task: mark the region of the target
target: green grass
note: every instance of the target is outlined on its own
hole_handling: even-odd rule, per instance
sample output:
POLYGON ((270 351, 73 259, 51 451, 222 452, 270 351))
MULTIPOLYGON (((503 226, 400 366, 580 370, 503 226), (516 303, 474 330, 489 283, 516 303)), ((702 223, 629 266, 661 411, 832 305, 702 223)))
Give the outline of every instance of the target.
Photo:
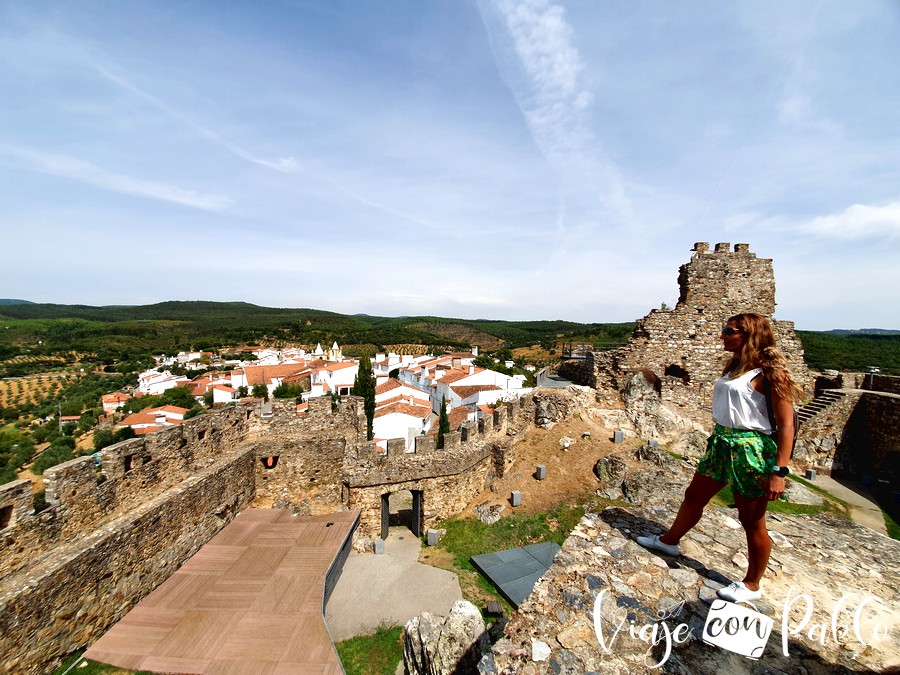
POLYGON ((883 514, 888 535, 893 539, 900 540, 900 526, 886 511, 882 511, 883 514))
POLYGON ((73 668, 68 671, 68 675, 105 675, 110 674, 123 675, 129 674, 138 675, 152 675, 152 673, 145 671, 132 671, 115 667, 110 665, 90 661, 86 660, 73 667, 72 666, 81 656, 84 653, 80 651, 73 654, 64 661, 62 665, 55 671, 53 675, 62 675, 71 667, 73 668))
POLYGON ((584 503, 595 496, 587 495, 578 503, 561 505, 549 511, 528 514, 514 513, 491 525, 487 525, 475 518, 452 518, 442 522, 441 526, 447 533, 437 546, 447 552, 452 561, 453 570, 459 575, 464 597, 481 607, 486 596, 501 602, 508 612, 511 608, 495 587, 475 569, 470 560, 474 556, 540 542, 551 541, 561 545, 586 511, 584 503))
POLYGON ((337 651, 347 675, 394 675, 398 664, 403 660, 403 650, 401 637, 403 629, 399 626, 390 627, 382 626, 372 635, 356 637, 335 644, 337 651))
POLYGON ((550 511, 530 514, 513 514, 491 525, 487 525, 476 519, 448 519, 441 524, 448 532, 439 545, 448 550, 453 556, 456 566, 465 570, 474 570, 470 560, 472 556, 521 546, 533 543, 551 541, 561 545, 585 512, 584 505, 562 505, 550 511))

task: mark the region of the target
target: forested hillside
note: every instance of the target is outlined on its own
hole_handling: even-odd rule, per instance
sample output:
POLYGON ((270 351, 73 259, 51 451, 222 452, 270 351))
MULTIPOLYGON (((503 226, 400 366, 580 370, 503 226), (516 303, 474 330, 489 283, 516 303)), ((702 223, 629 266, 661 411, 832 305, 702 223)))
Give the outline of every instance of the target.
POLYGON ((900 375, 900 335, 892 334, 839 334, 802 331, 796 332, 803 345, 807 364, 812 368, 820 371, 826 369, 866 372, 869 367, 878 367, 883 374, 900 375))
POLYGON ((348 354, 370 352, 397 344, 416 344, 439 349, 466 349, 475 344, 487 349, 512 348, 542 344, 548 350, 563 342, 584 342, 606 347, 624 344, 634 324, 583 324, 559 321, 511 322, 430 317, 380 317, 364 315, 349 316, 323 310, 270 308, 244 303, 168 302, 144 306, 115 306, 99 307, 44 304, 13 304, 0 306, 0 376, 14 376, 43 371, 59 362, 76 360, 101 365, 123 364, 120 373, 153 354, 247 345, 329 345, 336 340, 348 354))
MULTIPOLYGON (((541 345, 547 352, 566 342, 589 343, 601 349, 624 345, 634 327, 634 323, 586 324, 563 321, 535 321, 517 322, 430 317, 382 317, 363 315, 347 315, 315 309, 268 308, 241 302, 194 302, 168 302, 143 306, 113 306, 99 307, 25 303, 0 305, 0 376, 6 377, 41 372, 65 363, 80 362, 108 366, 125 373, 154 354, 245 345, 330 345, 334 340, 349 349, 348 354, 372 352, 390 345, 415 344, 436 349, 468 349, 472 344, 488 350, 541 345)), ((884 374, 900 374, 900 335, 851 333, 843 334, 797 331, 812 369, 863 370, 877 365, 884 374)))

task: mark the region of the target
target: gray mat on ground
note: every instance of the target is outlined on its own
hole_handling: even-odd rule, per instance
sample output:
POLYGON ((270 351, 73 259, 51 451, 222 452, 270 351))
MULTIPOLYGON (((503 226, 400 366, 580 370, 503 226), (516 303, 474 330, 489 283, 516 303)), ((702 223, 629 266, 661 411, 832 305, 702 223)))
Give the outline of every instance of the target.
POLYGON ((472 557, 471 561, 476 568, 496 586, 506 600, 516 608, 531 592, 536 582, 549 568, 560 546, 551 542, 544 542, 472 557))

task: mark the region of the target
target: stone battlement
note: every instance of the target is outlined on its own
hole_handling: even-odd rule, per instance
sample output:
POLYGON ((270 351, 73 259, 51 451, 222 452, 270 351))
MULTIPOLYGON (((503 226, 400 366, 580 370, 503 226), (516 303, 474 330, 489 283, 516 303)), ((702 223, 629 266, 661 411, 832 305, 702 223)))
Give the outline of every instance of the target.
POLYGON ((136 509, 213 465, 235 449, 246 438, 252 411, 242 408, 226 408, 146 436, 128 440, 103 449, 99 467, 91 456, 84 456, 47 469, 44 474, 46 509, 35 514, 30 480, 22 480, 0 486, 0 509, 6 509, 11 516, 0 531, 3 554, 0 558, 0 576, 4 581, 24 566, 32 566, 60 545, 86 535, 136 509))
POLYGON ((350 396, 334 405, 330 398, 312 399, 305 414, 298 414, 293 399, 227 407, 146 436, 125 441, 102 450, 99 465, 89 455, 49 468, 44 475, 47 509, 34 513, 31 481, 16 481, 0 487, 0 672, 38 673, 70 651, 90 643, 173 572, 245 507, 275 505, 313 514, 358 507, 362 512, 358 537, 366 541, 379 536, 384 501, 390 493, 407 488, 421 496, 421 525, 456 513, 495 476, 502 475, 509 461, 510 438, 534 418, 533 394, 525 401, 515 401, 497 410, 491 419, 463 425, 460 430, 445 435, 445 447, 437 450, 434 436, 418 437, 414 453, 405 453, 402 439, 389 441, 387 454, 380 454, 373 443, 367 442, 362 399, 350 396))
MULTIPOLYGON (((586 365, 560 369, 560 375, 602 390, 621 391, 632 374, 639 371, 649 372, 657 387, 663 401, 681 415, 701 425, 708 424, 712 384, 720 377, 724 355, 720 335, 721 327, 731 315, 744 312, 755 312, 771 318, 775 308, 775 285, 772 260, 757 257, 746 244, 717 243, 712 251, 707 242, 696 242, 690 261, 680 267, 678 278, 680 290, 679 300, 673 309, 655 309, 638 321, 627 345, 617 350, 589 353, 586 365)), ((786 356, 792 373, 802 387, 809 388, 811 381, 803 357, 802 345, 796 336, 792 322, 771 320, 779 347, 786 356)))

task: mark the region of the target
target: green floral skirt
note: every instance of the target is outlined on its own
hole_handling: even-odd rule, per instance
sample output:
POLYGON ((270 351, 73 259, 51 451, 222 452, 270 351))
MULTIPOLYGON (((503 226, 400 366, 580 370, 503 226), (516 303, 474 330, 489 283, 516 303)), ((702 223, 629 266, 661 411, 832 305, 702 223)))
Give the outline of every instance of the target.
POLYGON ((757 431, 727 428, 717 424, 708 441, 706 452, 697 467, 697 473, 727 484, 746 498, 761 498, 766 492, 765 481, 772 472, 777 452, 776 442, 772 437, 757 431))

